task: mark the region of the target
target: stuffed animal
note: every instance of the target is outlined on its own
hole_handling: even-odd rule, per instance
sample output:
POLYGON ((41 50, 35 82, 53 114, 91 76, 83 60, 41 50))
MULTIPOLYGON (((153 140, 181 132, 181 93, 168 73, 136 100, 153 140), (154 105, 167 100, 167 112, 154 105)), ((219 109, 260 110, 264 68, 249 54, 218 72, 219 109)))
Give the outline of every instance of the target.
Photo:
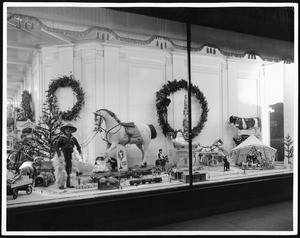
POLYGON ((29 175, 29 178, 31 178, 35 177, 36 173, 36 170, 31 161, 25 161, 19 168, 19 174, 25 175, 29 175))
POLYGON ((77 176, 79 173, 79 161, 82 161, 82 158, 77 149, 76 146, 74 146, 72 154, 72 168, 70 176, 70 186, 76 186, 77 184, 77 176))
POLYGON ((60 189, 64 189, 65 187, 66 180, 67 178, 67 174, 65 168, 65 162, 64 157, 62 152, 60 157, 59 155, 58 157, 57 153, 56 153, 52 161, 53 161, 54 173, 55 179, 55 183, 56 187, 60 189))

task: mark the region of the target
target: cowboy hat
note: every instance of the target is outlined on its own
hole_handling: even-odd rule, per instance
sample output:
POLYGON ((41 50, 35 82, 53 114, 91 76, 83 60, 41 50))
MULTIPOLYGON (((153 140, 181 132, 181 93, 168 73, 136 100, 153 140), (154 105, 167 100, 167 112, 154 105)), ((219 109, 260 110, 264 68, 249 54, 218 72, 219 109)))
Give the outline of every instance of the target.
POLYGON ((77 128, 72 125, 71 123, 68 123, 64 125, 59 129, 64 133, 67 128, 68 128, 72 131, 70 132, 73 133, 77 131, 77 128))

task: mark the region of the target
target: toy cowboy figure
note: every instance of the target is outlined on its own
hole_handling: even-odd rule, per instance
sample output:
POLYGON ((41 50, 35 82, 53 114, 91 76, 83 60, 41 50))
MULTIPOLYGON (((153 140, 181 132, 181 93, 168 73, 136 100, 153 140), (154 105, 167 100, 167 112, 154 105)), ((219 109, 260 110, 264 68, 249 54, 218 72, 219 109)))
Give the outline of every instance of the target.
POLYGON ((71 186, 70 181, 70 175, 72 171, 72 156, 74 144, 76 147, 81 157, 83 155, 82 154, 80 146, 77 140, 72 134, 73 133, 77 131, 77 128, 68 123, 60 128, 60 129, 63 134, 59 137, 56 148, 56 153, 57 151, 58 156, 61 156, 61 152, 62 150, 65 160, 65 168, 67 175, 67 187, 72 188, 75 186, 71 186))

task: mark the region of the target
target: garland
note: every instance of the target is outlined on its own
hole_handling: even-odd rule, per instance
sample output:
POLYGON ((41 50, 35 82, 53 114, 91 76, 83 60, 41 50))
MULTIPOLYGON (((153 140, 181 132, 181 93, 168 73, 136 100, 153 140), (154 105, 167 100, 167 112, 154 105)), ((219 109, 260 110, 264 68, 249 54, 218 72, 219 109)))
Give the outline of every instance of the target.
POLYGON ((46 92, 48 93, 48 96, 54 96, 55 91, 59 88, 62 87, 70 87, 76 95, 77 101, 75 105, 69 110, 61 112, 59 112, 60 115, 63 120, 68 121, 76 120, 82 107, 84 104, 84 93, 81 87, 80 86, 80 82, 74 79, 75 78, 71 75, 72 76, 66 76, 58 77, 60 78, 54 80, 50 83, 49 88, 46 92))
MULTIPOLYGON (((179 130, 174 130, 168 122, 167 117, 168 110, 167 108, 172 101, 167 97, 171 95, 170 94, 182 89, 188 90, 188 85, 187 81, 183 80, 177 81, 176 79, 173 81, 168 81, 168 83, 164 85, 161 90, 156 93, 156 105, 158 120, 158 122, 162 129, 164 135, 166 136, 168 132, 172 132, 176 135, 179 130)), ((207 102, 205 97, 198 87, 191 84, 191 93, 195 95, 199 102, 201 106, 202 112, 199 120, 197 125, 192 129, 191 136, 192 139, 198 135, 202 130, 207 120, 207 114, 209 110, 207 102)))

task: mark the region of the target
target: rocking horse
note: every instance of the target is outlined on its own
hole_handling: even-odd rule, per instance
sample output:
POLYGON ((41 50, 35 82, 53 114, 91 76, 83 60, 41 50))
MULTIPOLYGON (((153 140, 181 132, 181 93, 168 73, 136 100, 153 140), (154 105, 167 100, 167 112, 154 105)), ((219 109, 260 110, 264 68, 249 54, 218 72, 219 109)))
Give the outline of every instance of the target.
POLYGON ((127 144, 134 144, 141 150, 142 154, 142 168, 147 166, 145 154, 149 146, 151 139, 156 138, 157 134, 156 130, 153 125, 141 124, 136 124, 133 122, 125 123, 120 121, 114 113, 107 109, 100 109, 95 112, 94 111, 95 131, 105 132, 105 138, 101 138, 107 142, 107 148, 105 152, 105 158, 109 158, 109 152, 116 148, 118 144, 126 145, 127 144), (106 126, 105 129, 101 126, 104 120, 106 126))

